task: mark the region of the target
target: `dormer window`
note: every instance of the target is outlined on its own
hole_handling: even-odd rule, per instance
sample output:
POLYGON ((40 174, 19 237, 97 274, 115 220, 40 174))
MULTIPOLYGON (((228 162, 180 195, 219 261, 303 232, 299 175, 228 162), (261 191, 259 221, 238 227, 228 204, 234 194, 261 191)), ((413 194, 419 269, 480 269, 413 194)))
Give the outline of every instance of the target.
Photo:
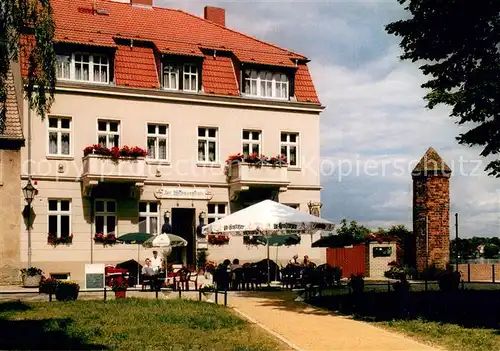
POLYGON ((198 68, 196 65, 192 64, 184 64, 183 69, 183 91, 197 92, 198 90, 198 68))
POLYGON ((163 65, 163 88, 169 90, 178 90, 179 82, 179 71, 178 66, 173 64, 168 63, 163 65))
POLYGON ((199 72, 199 65, 192 63, 179 63, 165 62, 163 65, 163 78, 162 87, 166 90, 180 90, 188 92, 198 92, 200 86, 199 79, 200 81, 199 72))
POLYGON ((109 74, 110 68, 108 56, 98 54, 74 53, 70 55, 57 55, 57 63, 56 67, 57 75, 57 79, 62 80, 79 81, 97 83, 109 83, 109 74))
POLYGON ((279 99, 289 99, 289 81, 287 75, 282 73, 275 73, 266 71, 246 70, 244 77, 245 89, 244 93, 249 96, 279 99))

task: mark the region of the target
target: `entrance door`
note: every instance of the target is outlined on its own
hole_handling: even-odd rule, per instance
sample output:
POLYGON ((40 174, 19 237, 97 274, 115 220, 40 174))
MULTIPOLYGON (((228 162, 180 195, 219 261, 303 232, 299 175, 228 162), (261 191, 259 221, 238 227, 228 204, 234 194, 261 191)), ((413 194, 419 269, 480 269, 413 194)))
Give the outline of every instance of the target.
POLYGON ((185 263, 182 255, 183 249, 174 249, 173 251, 176 262, 181 262, 187 265, 191 265, 195 264, 196 239, 195 236, 195 209, 191 208, 172 208, 172 232, 177 235, 187 240, 188 244, 185 249, 186 251, 185 263))

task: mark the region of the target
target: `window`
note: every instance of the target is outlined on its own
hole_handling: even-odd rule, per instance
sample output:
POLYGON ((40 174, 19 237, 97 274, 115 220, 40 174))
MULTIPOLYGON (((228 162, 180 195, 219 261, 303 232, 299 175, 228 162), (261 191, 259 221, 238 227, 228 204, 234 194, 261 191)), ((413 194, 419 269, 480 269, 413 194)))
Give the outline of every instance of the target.
POLYGON ((109 74, 110 68, 108 56, 97 54, 92 54, 76 53, 71 55, 56 55, 57 60, 56 69, 58 79, 103 83, 109 83, 109 74))
POLYGON ((373 247, 373 252, 372 250, 373 256, 374 258, 379 257, 390 257, 392 253, 392 248, 390 247, 373 247))
POLYGON ((148 124, 147 140, 148 150, 148 158, 155 160, 167 160, 168 158, 167 148, 168 142, 168 125, 162 125, 148 124))
POLYGON ((255 153, 261 155, 261 131, 257 131, 243 130, 242 135, 242 151, 245 157, 247 157, 251 154, 255 153))
POLYGON ((59 238, 64 237, 69 237, 71 233, 71 200, 64 200, 48 199, 48 233, 55 235, 59 238))
POLYGON ((157 235, 156 234, 160 233, 160 204, 156 202, 139 202, 139 231, 148 233, 157 235))
POLYGON ((98 120, 98 143, 100 146, 110 148, 119 146, 120 130, 120 125, 119 121, 110 121, 98 120))
POLYGON ((167 63, 163 67, 163 87, 164 89, 173 90, 177 90, 178 88, 179 76, 179 70, 177 66, 172 64, 167 63))
POLYGON ((72 79, 71 78, 71 56, 69 55, 57 55, 56 58, 56 69, 57 79, 66 80, 72 79))
POLYGON ((197 92, 198 90, 198 67, 192 64, 186 64, 182 67, 184 67, 183 72, 183 89, 184 91, 188 91, 197 92))
POLYGON ((116 202, 113 200, 95 200, 95 234, 103 233, 105 235, 112 234, 116 234, 116 227, 117 221, 116 212, 116 202))
POLYGON ((293 166, 298 167, 298 133, 293 133, 281 132, 281 144, 280 142, 281 149, 281 155, 286 157, 289 165, 293 167, 293 166))
POLYGON ((217 128, 198 127, 198 162, 206 162, 213 163, 217 162, 217 128))
POLYGON ((259 71, 251 70, 244 73, 245 94, 252 96, 281 99, 288 99, 289 95, 289 81, 286 74, 278 73, 274 73, 267 71, 259 71))
POLYGON ((208 224, 220 219, 227 215, 227 205, 225 204, 208 203, 208 207, 207 220, 208 224))
POLYGON ((71 153, 71 146, 70 142, 71 138, 71 119, 66 117, 49 117, 48 120, 49 125, 48 130, 48 151, 49 155, 60 156, 69 156, 71 153))

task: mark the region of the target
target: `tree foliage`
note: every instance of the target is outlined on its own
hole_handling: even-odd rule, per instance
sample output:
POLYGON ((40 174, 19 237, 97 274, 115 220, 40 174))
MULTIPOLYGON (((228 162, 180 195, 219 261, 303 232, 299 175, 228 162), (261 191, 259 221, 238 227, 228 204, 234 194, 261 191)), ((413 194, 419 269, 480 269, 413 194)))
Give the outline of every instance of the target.
POLYGON ((340 222, 340 228, 337 229, 337 235, 347 238, 351 238, 355 240, 360 242, 364 241, 366 236, 371 233, 370 229, 362 225, 358 225, 356 221, 352 221, 348 223, 346 219, 342 219, 340 222))
POLYGON ((21 54, 26 60, 28 74, 24 82, 26 97, 29 103, 30 108, 34 109, 43 118, 49 111, 53 101, 56 78, 55 66, 56 62, 56 57, 53 44, 55 27, 52 17, 52 10, 49 0, 1 0, 0 5, 0 134, 4 131, 5 125, 7 92, 6 87, 7 74, 12 60, 18 61, 21 54))
MULTIPOLYGON (((500 43, 500 1, 496 0, 398 0, 411 17, 391 23, 385 27, 388 33, 401 37, 402 59, 422 62, 420 69, 430 79, 422 87, 431 90, 425 96, 430 110, 439 104, 449 105, 452 109, 450 116, 456 118, 459 124, 469 126, 468 131, 456 137, 460 144, 483 147, 481 155, 485 157, 500 153, 500 57, 499 53, 500 43)), ((490 175, 500 177, 500 158, 489 162, 486 168, 490 175)))

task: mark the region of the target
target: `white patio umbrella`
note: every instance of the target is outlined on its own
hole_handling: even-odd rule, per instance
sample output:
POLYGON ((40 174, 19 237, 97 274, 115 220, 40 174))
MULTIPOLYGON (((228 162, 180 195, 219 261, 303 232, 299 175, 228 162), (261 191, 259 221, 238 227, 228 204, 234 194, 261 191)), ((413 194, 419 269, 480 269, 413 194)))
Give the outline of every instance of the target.
MULTIPOLYGON (((174 234, 167 233, 163 233, 152 237, 144 242, 143 245, 144 247, 153 248, 163 248, 169 254, 172 247, 183 247, 187 246, 188 242, 183 238, 174 234)), ((165 257, 165 269, 167 269, 167 260, 165 257)))
MULTIPOLYGON (((248 235, 260 235, 265 236, 298 234, 312 234, 320 230, 324 230, 333 231, 335 224, 329 221, 292 208, 289 206, 270 200, 265 200, 258 203, 231 214, 203 227, 202 233, 207 234, 230 234, 235 236, 248 235)), ((269 259, 268 261, 268 281, 270 278, 269 259)))

